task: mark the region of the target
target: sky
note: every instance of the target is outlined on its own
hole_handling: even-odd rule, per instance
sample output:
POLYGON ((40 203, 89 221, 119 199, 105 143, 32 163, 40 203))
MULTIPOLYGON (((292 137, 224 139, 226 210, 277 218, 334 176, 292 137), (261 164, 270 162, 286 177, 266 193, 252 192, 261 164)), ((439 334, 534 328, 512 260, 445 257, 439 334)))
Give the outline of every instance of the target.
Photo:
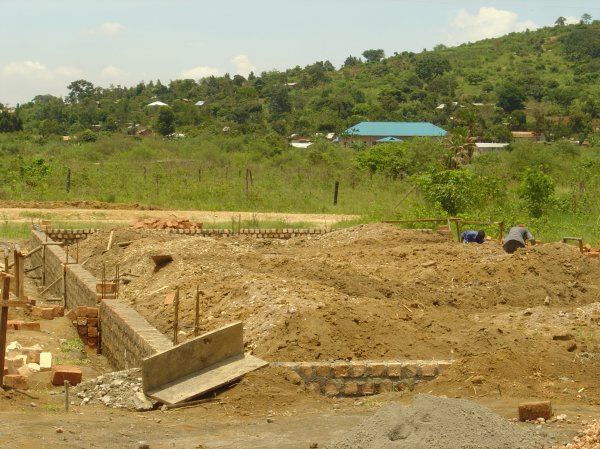
POLYGON ((387 57, 404 51, 419 52, 439 44, 450 46, 503 35, 511 32, 550 26, 561 16, 574 23, 586 12, 593 20, 600 19, 600 0, 368 0, 5 0, 0 0, 0 103, 10 106, 30 101, 37 95, 66 96, 71 81, 84 79, 99 87, 122 86, 128 87, 152 80, 168 84, 171 80, 189 78, 197 80, 212 75, 260 73, 273 70, 283 71, 297 66, 304 67, 315 62, 328 60, 338 69, 349 55, 360 57, 366 49, 383 49, 387 57))

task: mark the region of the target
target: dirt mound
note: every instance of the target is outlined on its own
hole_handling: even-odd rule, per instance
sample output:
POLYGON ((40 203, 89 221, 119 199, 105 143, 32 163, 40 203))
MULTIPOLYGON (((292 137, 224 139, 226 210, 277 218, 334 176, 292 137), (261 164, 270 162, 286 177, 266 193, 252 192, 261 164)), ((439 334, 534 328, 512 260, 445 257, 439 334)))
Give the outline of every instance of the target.
POLYGON ((339 441, 328 447, 332 449, 405 449, 457 449, 461 448, 478 449, 529 449, 542 447, 550 441, 545 434, 526 429, 508 421, 485 408, 469 401, 436 397, 428 395, 417 395, 409 408, 395 403, 384 407, 339 441))
POLYGON ((218 239, 117 228, 112 249, 105 253, 108 231, 98 233, 80 244, 80 260, 89 259, 85 266, 100 277, 104 268, 109 278, 117 265, 123 278, 120 296, 135 307, 156 327, 170 336, 172 329, 173 305, 165 304, 164 296, 178 287, 181 293, 180 328, 190 333, 193 327, 195 290, 199 287, 201 302, 200 331, 209 331, 236 320, 244 320, 246 349, 269 361, 353 359, 456 359, 455 365, 426 388, 458 396, 484 394, 544 395, 550 397, 567 397, 583 387, 582 401, 599 402, 600 388, 590 384, 598 367, 598 342, 594 332, 600 313, 594 305, 600 298, 599 259, 583 257, 575 247, 556 242, 520 250, 512 256, 504 253, 498 243, 462 245, 431 232, 398 229, 390 225, 374 224, 341 230, 322 235, 284 240, 264 240, 239 235, 218 239), (157 270, 149 255, 171 253, 174 261, 157 270), (132 241, 131 245, 120 247, 117 242, 132 241), (478 379, 479 384, 471 385, 471 378, 478 379))

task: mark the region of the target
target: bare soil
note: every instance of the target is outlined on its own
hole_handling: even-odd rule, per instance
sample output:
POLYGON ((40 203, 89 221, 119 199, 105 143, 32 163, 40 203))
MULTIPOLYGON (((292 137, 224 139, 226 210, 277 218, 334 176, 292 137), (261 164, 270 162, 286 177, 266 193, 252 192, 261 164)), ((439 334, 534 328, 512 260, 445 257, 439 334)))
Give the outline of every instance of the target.
MULTIPOLYGON (((414 389, 357 399, 331 399, 305 392, 283 369, 267 368, 249 375, 204 406, 174 411, 141 413, 113 410, 99 406, 74 406, 67 415, 62 410, 63 394, 43 381, 33 389, 37 401, 12 392, 12 399, 0 400, 0 447, 17 440, 15 447, 96 447, 136 447, 138 439, 149 441, 151 447, 308 448, 312 442, 323 448, 345 434, 386 402, 408 402, 418 392, 476 401, 506 418, 515 418, 518 403, 527 400, 551 400, 556 414, 567 414, 567 422, 544 425, 544 429, 557 434, 557 442, 565 441, 586 423, 600 415, 600 390, 596 379, 599 366, 600 260, 581 255, 576 248, 558 242, 518 250, 514 255, 504 254, 498 242, 464 246, 431 232, 398 229, 390 225, 377 224, 354 227, 319 236, 281 240, 261 240, 240 236, 218 239, 115 228, 113 249, 105 252, 110 230, 101 231, 79 245, 79 258, 91 272, 111 276, 118 263, 122 281, 120 295, 160 330, 171 336, 173 309, 164 296, 179 287, 182 297, 180 319, 184 331, 191 335, 196 287, 201 291, 201 331, 211 330, 238 319, 244 321, 246 349, 269 361, 395 359, 451 359, 456 362, 434 381, 414 385, 414 389), (159 253, 173 255, 173 262, 157 270, 150 256, 159 253), (123 248, 117 243, 132 241, 123 248)), ((107 370, 100 358, 89 357, 90 376, 107 370)))

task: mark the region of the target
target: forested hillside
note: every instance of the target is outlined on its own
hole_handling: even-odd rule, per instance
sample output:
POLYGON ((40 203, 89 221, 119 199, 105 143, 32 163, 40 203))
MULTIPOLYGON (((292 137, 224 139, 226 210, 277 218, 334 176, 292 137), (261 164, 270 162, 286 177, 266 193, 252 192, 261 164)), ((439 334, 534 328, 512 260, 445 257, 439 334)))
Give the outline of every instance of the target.
POLYGON ((41 136, 82 134, 85 130, 123 133, 136 131, 133 124, 167 135, 176 132, 191 135, 207 132, 220 134, 226 126, 229 132, 287 137, 291 134, 310 135, 319 132, 341 132, 359 121, 430 121, 445 128, 468 127, 471 135, 483 141, 508 141, 512 130, 530 130, 542 133, 550 140, 571 137, 581 140, 592 133, 594 121, 600 113, 598 78, 600 71, 600 21, 593 22, 586 16, 579 25, 558 25, 449 48, 439 45, 432 50, 419 53, 401 52, 388 56, 378 49, 365 50, 362 55, 349 56, 338 70, 328 61, 320 61, 303 68, 297 67, 282 72, 274 71, 252 74, 245 78, 240 75, 177 80, 165 84, 160 81, 141 82, 136 86, 95 86, 87 80, 72 81, 66 99, 40 93, 30 102, 0 116, 0 132, 22 130, 41 136), (147 107, 153 101, 163 101, 168 107, 147 107))

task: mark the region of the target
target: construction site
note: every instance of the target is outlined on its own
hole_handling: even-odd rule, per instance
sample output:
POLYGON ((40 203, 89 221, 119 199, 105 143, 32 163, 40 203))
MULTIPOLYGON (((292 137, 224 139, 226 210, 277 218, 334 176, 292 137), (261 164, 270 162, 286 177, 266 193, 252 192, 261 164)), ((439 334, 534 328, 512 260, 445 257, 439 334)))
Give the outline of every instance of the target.
POLYGON ((597 419, 600 414, 600 388, 596 379, 600 362, 600 253, 595 243, 568 236, 562 242, 543 242, 506 255, 501 244, 503 225, 483 244, 461 244, 460 231, 471 224, 453 220, 447 227, 423 219, 419 229, 402 229, 403 223, 366 224, 335 230, 319 221, 312 228, 244 229, 232 217, 229 229, 205 229, 200 222, 174 216, 169 219, 139 218, 109 229, 57 229, 49 222, 35 222, 27 242, 2 242, 2 315, 0 333, 4 388, 0 390, 0 447, 125 448, 435 448, 591 448, 600 445, 597 419))

